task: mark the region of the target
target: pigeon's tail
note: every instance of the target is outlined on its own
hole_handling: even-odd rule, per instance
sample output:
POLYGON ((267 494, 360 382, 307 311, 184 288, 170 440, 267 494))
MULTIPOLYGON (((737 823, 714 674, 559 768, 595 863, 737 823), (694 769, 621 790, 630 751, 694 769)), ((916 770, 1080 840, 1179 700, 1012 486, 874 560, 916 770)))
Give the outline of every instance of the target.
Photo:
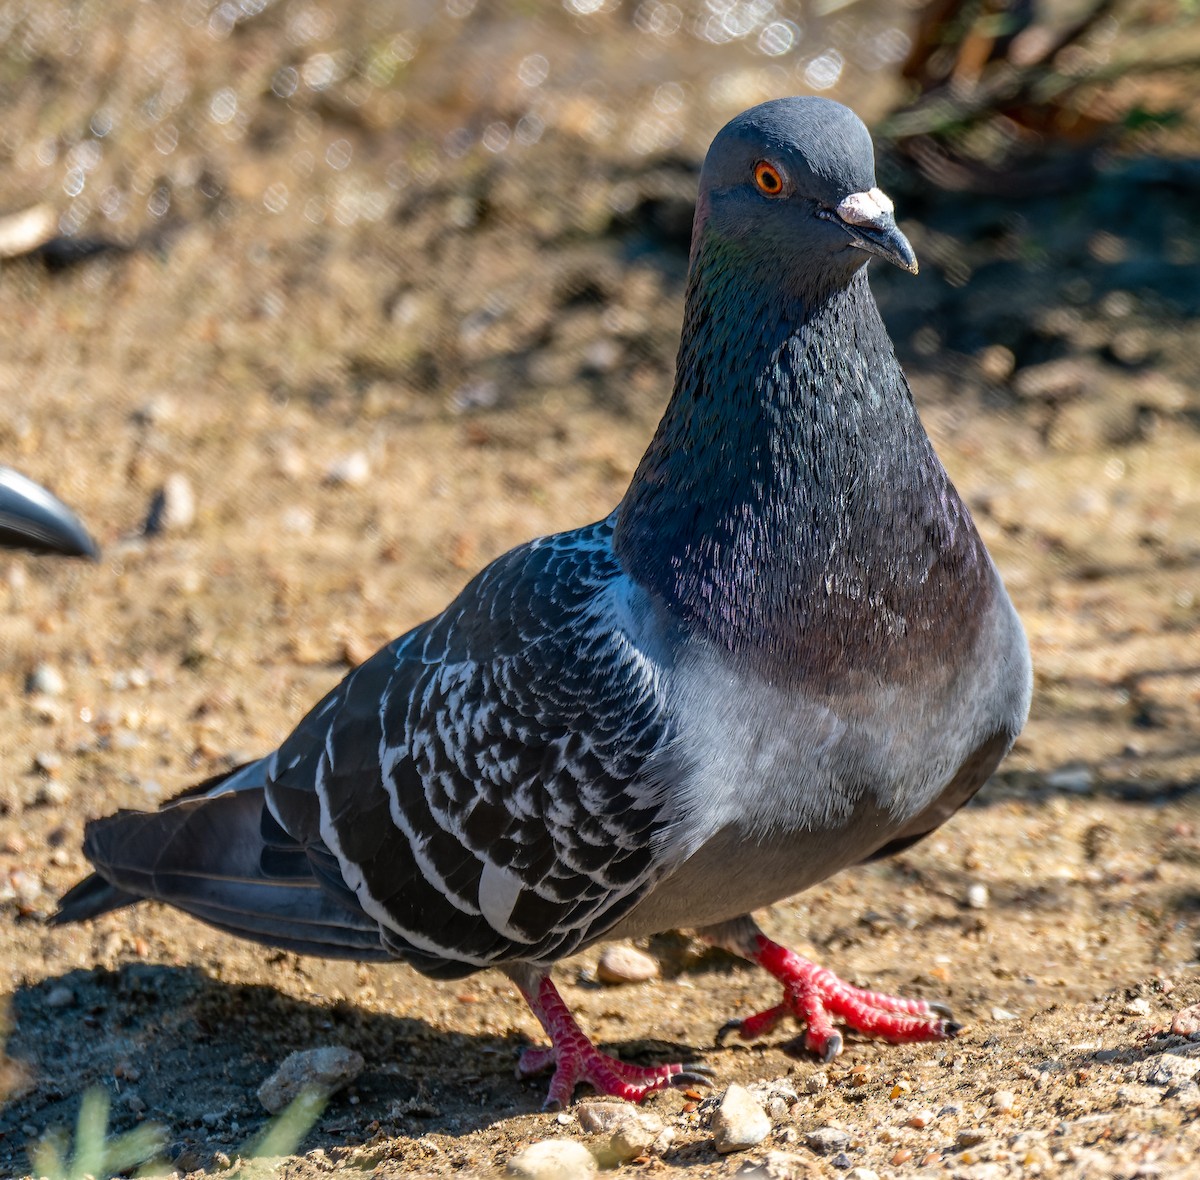
POLYGON ((51 924, 78 922, 144 899, 162 901, 224 931, 274 947, 316 956, 362 960, 392 958, 381 946, 378 924, 358 908, 351 892, 324 887, 317 878, 329 873, 324 850, 315 850, 316 861, 277 824, 264 804, 263 788, 254 786, 183 797, 155 812, 122 811, 87 825, 83 849, 97 871, 65 893, 51 924))

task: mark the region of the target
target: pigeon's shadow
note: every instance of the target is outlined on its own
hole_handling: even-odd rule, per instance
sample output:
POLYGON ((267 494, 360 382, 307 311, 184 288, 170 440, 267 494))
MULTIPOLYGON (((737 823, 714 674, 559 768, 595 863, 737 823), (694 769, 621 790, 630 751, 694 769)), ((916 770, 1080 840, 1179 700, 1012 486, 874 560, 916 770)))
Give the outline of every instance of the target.
MULTIPOLYGON (((146 1121, 163 1125, 170 1139, 168 1157, 192 1150, 202 1162, 220 1150, 231 1157, 260 1130, 268 1117, 257 1100, 258 1087, 292 1051, 335 1044, 361 1052, 367 1067, 349 1087, 332 1097, 301 1149, 359 1143, 382 1131, 387 1136, 463 1135, 508 1117, 539 1112, 547 1079, 518 1080, 513 1068, 528 1039, 513 1031, 498 1035, 452 1033, 414 1016, 391 1016, 347 1003, 309 1002, 265 986, 221 982, 200 969, 138 962, 114 970, 77 970, 20 988, 11 997, 10 1032, 0 1065, 9 1079, 9 1100, 0 1109, 0 1176, 27 1170, 26 1147, 52 1127, 73 1127, 83 1092, 101 1086, 111 1098, 110 1133, 118 1134, 146 1121)), ((640 1040, 603 1046, 623 1058, 648 1064, 695 1055, 689 1047, 640 1040)))

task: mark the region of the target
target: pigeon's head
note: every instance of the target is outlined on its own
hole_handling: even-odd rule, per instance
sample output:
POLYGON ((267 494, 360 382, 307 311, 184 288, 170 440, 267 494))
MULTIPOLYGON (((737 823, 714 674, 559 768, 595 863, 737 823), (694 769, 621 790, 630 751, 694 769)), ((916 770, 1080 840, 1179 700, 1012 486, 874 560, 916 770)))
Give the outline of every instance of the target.
POLYGON ((867 128, 853 112, 837 102, 817 97, 793 97, 766 102, 738 115, 719 132, 708 152, 701 175, 695 236, 714 237, 739 249, 762 276, 788 286, 839 285, 875 255, 915 274, 918 266, 912 247, 894 223, 892 201, 876 186, 873 145, 867 128))

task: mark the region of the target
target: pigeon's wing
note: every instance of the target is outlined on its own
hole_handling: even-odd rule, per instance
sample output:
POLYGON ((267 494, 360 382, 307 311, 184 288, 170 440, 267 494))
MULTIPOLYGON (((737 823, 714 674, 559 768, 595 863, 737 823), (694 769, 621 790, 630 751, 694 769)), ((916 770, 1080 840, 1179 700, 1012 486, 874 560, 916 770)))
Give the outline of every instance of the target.
POLYGON ((507 961, 551 961, 614 924, 664 871, 658 855, 672 820, 667 764, 670 736, 654 663, 630 641, 624 597, 629 588, 611 553, 609 522, 520 546, 485 569, 442 615, 393 643, 358 669, 312 711, 268 763, 267 805, 282 828, 303 845, 327 888, 351 890, 364 910, 380 922, 385 944, 430 974, 452 975, 507 961))

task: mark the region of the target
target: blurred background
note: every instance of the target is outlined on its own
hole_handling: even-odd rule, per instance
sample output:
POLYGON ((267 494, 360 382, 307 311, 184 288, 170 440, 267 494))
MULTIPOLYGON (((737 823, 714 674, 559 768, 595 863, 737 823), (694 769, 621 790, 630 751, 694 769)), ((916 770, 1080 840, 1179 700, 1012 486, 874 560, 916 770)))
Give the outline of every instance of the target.
MULTIPOLYGON (((922 262, 919 278, 872 266, 872 281, 934 443, 970 504, 1028 628, 1038 677, 1031 724, 980 805, 998 837, 1021 808, 1039 808, 1048 842, 1069 806, 1120 805, 1071 824, 1078 883, 1105 866, 1200 863, 1192 795, 1200 778, 1200 16, 1191 0, 409 0, 405 2, 6 0, 0 4, 0 460, 47 484, 81 513, 105 551, 98 566, 4 555, 0 576, 0 902, 36 915, 82 867, 77 840, 85 816, 156 799, 280 741, 307 705, 376 647, 435 611, 488 559, 528 537, 603 517, 619 499, 670 393, 698 165, 713 134, 740 109, 781 94, 820 93, 851 104, 876 132, 880 178, 922 262), (1168 818, 1131 838, 1121 830, 1134 804, 1168 818)), ((959 864, 953 831, 929 855, 969 876, 1002 852, 1014 881, 1038 876, 1038 847, 983 843, 959 864)), ((1195 958, 1196 889, 1181 883, 1163 912, 1182 959, 1195 958)), ((122 943, 86 952, 119 959, 122 943)))

